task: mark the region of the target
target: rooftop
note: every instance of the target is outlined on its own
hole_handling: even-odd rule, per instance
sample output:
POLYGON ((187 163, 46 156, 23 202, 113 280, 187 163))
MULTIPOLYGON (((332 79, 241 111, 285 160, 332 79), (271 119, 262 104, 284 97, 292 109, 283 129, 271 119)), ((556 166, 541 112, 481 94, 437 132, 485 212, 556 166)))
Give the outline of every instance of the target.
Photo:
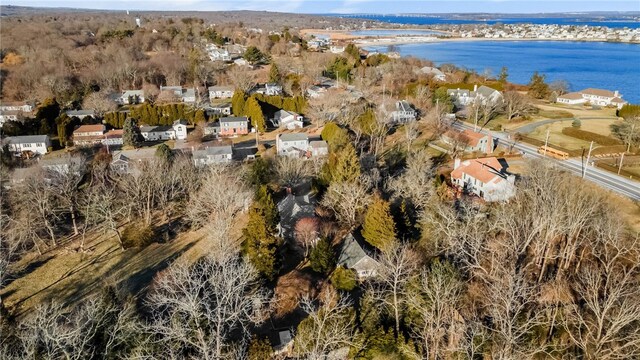
POLYGON ((505 176, 502 164, 494 157, 489 157, 487 158, 473 159, 462 161, 458 167, 452 171, 451 176, 454 178, 462 178, 463 174, 466 174, 484 183, 496 182, 495 183, 502 181, 505 176))
POLYGON ((280 134, 278 138, 282 141, 295 141, 308 140, 308 135, 305 133, 289 133, 285 134, 280 134))
POLYGON ((75 129, 73 133, 76 134, 76 133, 95 132, 102 132, 102 133, 106 130, 105 125, 100 124, 97 124, 93 125, 82 125, 75 129))
POLYGON ((248 118, 246 117, 222 117, 221 119, 220 117, 220 122, 248 122, 248 118))

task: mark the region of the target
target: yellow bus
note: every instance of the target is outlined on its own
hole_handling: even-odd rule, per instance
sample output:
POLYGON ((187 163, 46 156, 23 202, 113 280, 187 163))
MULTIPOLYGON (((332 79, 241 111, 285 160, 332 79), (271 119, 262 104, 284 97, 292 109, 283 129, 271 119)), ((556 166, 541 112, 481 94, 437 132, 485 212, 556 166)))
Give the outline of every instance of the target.
POLYGON ((553 147, 545 146, 543 145, 538 148, 538 153, 551 157, 562 160, 566 160, 569 158, 569 154, 567 152, 552 148, 553 147))

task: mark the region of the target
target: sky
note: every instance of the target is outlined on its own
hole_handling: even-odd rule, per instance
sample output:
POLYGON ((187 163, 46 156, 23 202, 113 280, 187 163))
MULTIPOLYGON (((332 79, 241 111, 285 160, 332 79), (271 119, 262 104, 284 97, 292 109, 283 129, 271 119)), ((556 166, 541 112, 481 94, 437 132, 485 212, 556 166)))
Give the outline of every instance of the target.
POLYGON ((60 7, 125 10, 219 11, 224 10, 260 10, 280 12, 313 13, 317 14, 332 13, 376 13, 383 14, 406 13, 467 13, 471 12, 498 13, 542 13, 565 12, 606 11, 640 11, 640 0, 626 1, 580 0, 535 0, 531 1, 511 0, 477 0, 473 1, 443 0, 438 1, 412 0, 383 1, 379 0, 232 0, 92 0, 1 0, 2 5, 12 5, 46 7, 60 7))

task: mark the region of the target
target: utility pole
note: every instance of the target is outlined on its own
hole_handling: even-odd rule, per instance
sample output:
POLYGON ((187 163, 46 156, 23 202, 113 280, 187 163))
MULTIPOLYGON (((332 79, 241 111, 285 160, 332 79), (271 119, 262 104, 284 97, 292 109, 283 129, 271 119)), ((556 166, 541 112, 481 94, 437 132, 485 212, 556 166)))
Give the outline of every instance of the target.
POLYGON ((619 175, 621 171, 622 166, 625 153, 624 154, 623 152, 621 157, 620 162, 617 173, 619 175))
POLYGON ((582 179, 583 178, 585 178, 587 170, 588 165, 589 166, 590 157, 593 147, 593 142, 594 144, 593 140, 590 145, 589 151, 587 157, 585 165, 583 169, 582 179))
POLYGON ((547 129, 546 133, 545 144, 543 152, 543 157, 546 157, 547 148, 548 144, 549 134, 549 129, 547 129))

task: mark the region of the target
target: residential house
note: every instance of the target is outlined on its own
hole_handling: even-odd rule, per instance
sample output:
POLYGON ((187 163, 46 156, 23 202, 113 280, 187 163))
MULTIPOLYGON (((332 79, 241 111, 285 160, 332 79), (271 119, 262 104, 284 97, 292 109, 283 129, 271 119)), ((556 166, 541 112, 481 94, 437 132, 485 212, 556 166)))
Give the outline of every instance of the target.
POLYGON ((346 47, 343 45, 330 45, 329 49, 331 53, 338 54, 342 53, 345 51, 346 47))
POLYGON ((472 152, 476 151, 489 154, 493 152, 495 145, 491 134, 485 134, 466 129, 465 131, 459 132, 452 130, 443 135, 443 142, 450 144, 462 143, 465 145, 464 152, 472 152))
POLYGON ((446 76, 444 72, 443 72, 437 68, 433 67, 425 66, 418 71, 421 73, 430 76, 434 79, 438 81, 444 81, 446 80, 446 76))
POLYGON ((18 121, 19 117, 20 115, 21 117, 22 111, 20 110, 7 110, 5 111, 0 111, 0 128, 5 122, 10 121, 18 121))
POLYGON ((287 134, 278 134, 276 138, 276 143, 277 155, 281 156, 296 157, 303 157, 307 156, 308 149, 309 145, 308 135, 305 133, 289 133, 287 134))
POLYGON ((340 266, 350 269, 355 270, 358 276, 361 280, 375 276, 376 276, 380 265, 374 258, 365 251, 363 244, 359 241, 350 233, 345 237, 337 263, 340 266))
POLYGON ((312 157, 324 156, 328 156, 329 150, 328 144, 327 142, 323 140, 318 140, 320 141, 310 141, 309 144, 309 153, 310 151, 312 157))
POLYGON ((145 141, 175 140, 185 140, 187 137, 187 122, 184 120, 176 120, 172 126, 140 126, 140 132, 145 141))
POLYGON ((483 85, 479 87, 475 84, 473 91, 462 89, 448 89, 447 92, 452 99, 454 103, 457 107, 463 107, 477 101, 495 103, 502 98, 502 94, 498 91, 492 88, 483 85))
POLYGON ((124 131, 121 129, 112 129, 108 131, 107 131, 104 136, 102 140, 102 144, 105 145, 109 146, 114 145, 122 145, 123 143, 123 135, 124 131))
POLYGON ((203 129, 203 136, 214 136, 216 137, 220 135, 220 122, 218 121, 214 121, 206 123, 203 129))
POLYGON ((306 91, 306 93, 307 97, 312 98, 319 98, 323 96, 327 92, 327 88, 322 86, 316 85, 311 85, 306 91))
POLYGON ((391 120, 395 123, 405 123, 415 121, 416 119, 417 112, 412 108, 411 104, 404 100, 396 102, 396 110, 391 113, 392 117, 391 120))
POLYGON ((216 104, 205 107, 205 111, 209 116, 230 115, 231 115, 232 105, 229 103, 222 103, 220 104, 216 104))
POLYGON ((180 99, 180 101, 187 103, 196 103, 196 88, 184 88, 180 86, 161 86, 160 89, 161 92, 165 92, 165 91, 173 93, 173 95, 180 99))
POLYGON ((196 167, 201 167, 213 165, 220 164, 228 163, 232 161, 233 153, 233 147, 230 145, 224 145, 220 146, 206 146, 200 149, 192 151, 192 156, 196 167))
POLYGON ((506 201, 515 195, 515 176, 506 173, 506 169, 496 157, 489 157, 487 158, 473 159, 461 161, 460 159, 456 159, 454 165, 454 169, 451 174, 451 183, 464 193, 473 194, 489 202, 494 201, 506 201))
POLYGON ((145 99, 144 90, 125 90, 116 98, 116 102, 121 105, 135 104, 144 103, 145 99))
POLYGON ((210 47, 212 48, 207 48, 207 52, 211 61, 231 61, 232 57, 228 50, 220 48, 214 47, 210 47))
POLYGON ((588 103, 593 105, 617 107, 619 109, 627 103, 622 97, 617 90, 612 92, 613 91, 592 88, 588 88, 583 90, 562 95, 556 98, 558 103, 571 104, 583 104, 588 103))
POLYGON ((96 118, 96 115, 94 110, 69 110, 65 112, 68 117, 75 117, 81 120, 87 117, 96 118))
POLYGON ((20 111, 24 113, 29 113, 33 112, 34 108, 34 104, 25 102, 4 102, 0 103, 0 111, 20 111))
POLYGON ((221 99, 232 98, 236 89, 232 86, 212 86, 208 88, 209 93, 209 97, 210 99, 221 98, 221 99))
POLYGON ((150 147, 148 148, 144 148, 128 150, 117 151, 113 153, 112 160, 110 164, 110 169, 119 174, 130 174, 136 176, 140 174, 139 165, 145 162, 150 162, 156 159, 155 155, 156 151, 156 147, 150 147))
POLYGON ((273 126, 279 128, 292 130, 297 128, 301 128, 305 125, 303 123, 304 117, 296 113, 284 110, 279 110, 274 114, 274 118, 272 120, 273 126))
POLYGON ((29 135, 23 136, 8 137, 3 140, 3 145, 8 145, 9 150, 15 153, 20 153, 27 152, 36 153, 42 155, 46 154, 51 146, 51 142, 48 135, 29 135))
POLYGON ((106 129, 105 125, 99 124, 93 125, 82 125, 77 128, 73 131, 73 142, 75 146, 91 146, 100 145, 104 139, 104 136, 106 129))
POLYGON ((261 94, 272 96, 282 95, 283 91, 282 86, 281 86, 276 83, 267 83, 263 85, 258 84, 249 92, 252 94, 256 93, 261 94))
POLYGON ((289 190, 284 198, 278 202, 277 206, 280 217, 280 221, 278 225, 278 232, 280 236, 286 239, 293 239, 294 231, 296 223, 302 218, 315 217, 315 210, 316 198, 308 191, 299 195, 294 195, 292 191, 289 190))
POLYGON ((85 164, 84 158, 80 156, 73 156, 67 153, 67 156, 63 156, 59 157, 44 159, 40 159, 38 163, 42 168, 48 172, 53 173, 57 173, 65 175, 72 171, 77 174, 81 173, 85 164))
POLYGON ((219 120, 220 124, 220 130, 219 134, 223 136, 231 136, 244 135, 249 133, 249 128, 248 126, 249 122, 247 117, 224 117, 219 120))

